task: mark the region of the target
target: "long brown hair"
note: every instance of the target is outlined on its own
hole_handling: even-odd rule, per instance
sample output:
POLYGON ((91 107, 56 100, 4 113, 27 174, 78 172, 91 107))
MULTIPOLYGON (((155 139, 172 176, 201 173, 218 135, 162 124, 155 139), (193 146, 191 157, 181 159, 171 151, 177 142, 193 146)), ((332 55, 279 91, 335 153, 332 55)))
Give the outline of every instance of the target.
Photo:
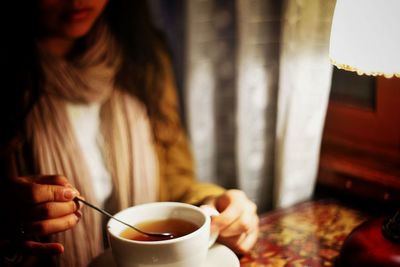
MULTIPOLYGON (((15 138, 22 127, 25 117, 42 92, 43 75, 39 62, 35 41, 37 30, 37 17, 38 11, 36 1, 24 1, 23 7, 19 1, 4 1, 2 5, 3 15, 0 22, 1 34, 8 39, 1 42, 1 52, 3 56, 0 60, 1 68, 0 111, 0 149, 4 150, 15 138)), ((163 34, 153 25, 146 0, 110 0, 101 18, 106 21, 115 37, 122 47, 123 61, 115 81, 137 96, 146 106, 150 116, 163 119, 159 103, 162 90, 161 77, 165 74, 161 56, 169 54, 163 34)))

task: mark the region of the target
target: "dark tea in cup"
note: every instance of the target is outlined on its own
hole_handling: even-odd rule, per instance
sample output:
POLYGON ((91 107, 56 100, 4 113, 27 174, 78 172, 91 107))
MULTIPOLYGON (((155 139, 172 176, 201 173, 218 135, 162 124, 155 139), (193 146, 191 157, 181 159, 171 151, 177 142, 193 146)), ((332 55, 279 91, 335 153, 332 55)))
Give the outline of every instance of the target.
MULTIPOLYGON (((168 219, 158 220, 142 222, 143 223, 135 224, 134 226, 139 229, 148 232, 165 232, 172 233, 173 237, 172 239, 184 236, 191 233, 195 231, 199 228, 196 224, 185 220, 174 218, 170 218, 168 219)), ((120 236, 127 239, 139 241, 157 241, 166 240, 171 238, 156 237, 152 236, 147 236, 138 232, 130 228, 128 228, 121 232, 120 236)))

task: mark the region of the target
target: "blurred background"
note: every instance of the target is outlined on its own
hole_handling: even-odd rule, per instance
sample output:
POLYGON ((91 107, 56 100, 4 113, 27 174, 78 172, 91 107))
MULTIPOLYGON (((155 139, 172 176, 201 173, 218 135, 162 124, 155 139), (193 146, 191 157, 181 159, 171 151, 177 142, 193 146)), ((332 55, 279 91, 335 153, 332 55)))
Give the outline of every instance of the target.
POLYGON ((258 204, 260 212, 280 207, 286 207, 315 197, 316 192, 336 191, 354 196, 370 198, 384 202, 393 200, 399 191, 400 164, 400 127, 398 123, 400 108, 399 82, 397 78, 388 79, 362 76, 332 68, 329 58, 329 36, 335 1, 317 0, 167 0, 148 0, 152 10, 154 21, 166 34, 172 52, 181 105, 182 117, 192 143, 199 179, 219 184, 227 188, 241 188, 258 204))

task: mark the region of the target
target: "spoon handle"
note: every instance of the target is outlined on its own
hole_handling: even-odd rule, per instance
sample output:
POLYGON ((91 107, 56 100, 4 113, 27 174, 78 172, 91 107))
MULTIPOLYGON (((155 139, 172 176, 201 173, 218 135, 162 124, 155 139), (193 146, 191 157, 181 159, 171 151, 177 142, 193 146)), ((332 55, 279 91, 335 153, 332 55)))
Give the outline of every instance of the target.
POLYGON ((146 236, 151 236, 164 239, 169 239, 174 237, 174 234, 166 232, 146 232, 139 229, 125 222, 118 219, 111 214, 104 210, 86 201, 81 198, 77 197, 74 198, 76 199, 74 200, 79 201, 92 208, 96 210, 110 218, 115 220, 142 234, 146 236))
POLYGON ((90 207, 113 219, 131 228, 132 228, 141 233, 147 235, 147 234, 143 232, 139 229, 136 228, 131 225, 128 224, 123 221, 120 220, 116 218, 111 214, 104 210, 99 208, 84 200, 78 197, 75 197, 76 200, 81 202, 90 207))

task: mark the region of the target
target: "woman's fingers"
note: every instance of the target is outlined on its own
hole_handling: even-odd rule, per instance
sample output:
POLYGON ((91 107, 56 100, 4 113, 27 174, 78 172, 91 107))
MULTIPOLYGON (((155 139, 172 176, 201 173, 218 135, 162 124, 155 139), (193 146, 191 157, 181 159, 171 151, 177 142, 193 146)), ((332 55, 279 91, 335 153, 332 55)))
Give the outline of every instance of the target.
POLYGON ((81 215, 79 211, 62 217, 52 219, 48 219, 39 221, 35 221, 24 224, 24 231, 27 236, 44 236, 68 230, 72 228, 77 224, 79 220, 81 215))
POLYGON ((56 185, 40 184, 32 184, 31 190, 30 199, 28 197, 28 200, 34 203, 55 202, 71 201, 74 197, 78 196, 78 192, 72 188, 61 186, 56 185))
POLYGON ((72 187, 70 185, 65 177, 61 176, 57 176, 47 175, 48 176, 32 177, 19 177, 13 185, 13 189, 14 195, 18 197, 23 202, 32 205, 47 202, 51 202, 53 201, 58 202, 71 201, 74 197, 80 195, 78 191, 72 187))
POLYGON ((229 190, 229 191, 215 200, 215 206, 219 207, 220 215, 216 217, 212 220, 213 225, 217 225, 220 231, 220 235, 227 237, 230 236, 235 236, 251 230, 254 228, 258 227, 258 217, 256 211, 257 209, 255 204, 248 199, 242 191, 234 190, 229 190), (222 206, 225 209, 220 210, 222 206))
POLYGON ((13 251, 18 251, 28 255, 37 255, 41 254, 52 255, 63 253, 64 249, 63 245, 58 243, 46 243, 36 242, 36 237, 46 236, 71 229, 77 224, 82 214, 79 205, 73 199, 80 194, 68 181, 68 179, 60 175, 47 175, 43 176, 31 176, 19 177, 4 183, 0 190, 0 208, 9 215, 2 221, 0 231, 0 237, 8 241, 8 245, 0 243, 0 247, 13 248, 13 251), (14 201, 10 204, 10 200, 14 201))
POLYGON ((240 207, 236 208, 231 207, 221 213, 217 216, 212 219, 212 224, 217 225, 220 231, 221 232, 222 232, 231 225, 235 223, 240 217, 242 211, 240 207))
POLYGON ((237 253, 242 254, 246 253, 247 252, 251 249, 253 248, 257 241, 259 232, 259 228, 257 226, 257 228, 247 234, 244 240, 240 243, 239 244, 237 253))
POLYGON ((255 212, 251 209, 246 209, 241 215, 240 213, 238 218, 229 225, 228 225, 223 229, 220 230, 220 235, 224 237, 231 237, 240 235, 244 233, 247 233, 254 230, 256 228, 258 228, 259 219, 255 212))
POLYGON ((223 194, 215 199, 213 204, 216 208, 221 214, 213 219, 213 223, 219 226, 220 230, 222 230, 234 222, 240 215, 243 211, 244 207, 242 199, 244 194, 240 191, 236 190, 229 190, 223 194))
POLYGON ((58 243, 44 243, 32 241, 24 241, 20 246, 20 251, 23 253, 27 255, 55 255, 60 254, 64 252, 64 248, 62 244, 58 243))
POLYGON ((17 251, 25 255, 55 255, 63 253, 64 249, 63 245, 59 243, 45 243, 34 241, 28 240, 30 241, 19 241, 19 242, 7 240, 0 240, 0 247, 1 251, 5 254, 9 254, 11 255, 17 251))
POLYGON ((259 230, 260 229, 256 228, 254 230, 247 233, 243 233, 237 236, 229 237, 224 237, 220 236, 217 241, 229 247, 237 254, 244 254, 250 250, 255 244, 257 240, 258 236, 259 230))
POLYGON ((70 186, 70 184, 68 180, 65 176, 59 175, 41 175, 39 176, 32 176, 27 178, 33 182, 39 184, 60 185, 61 186, 70 186))
POLYGON ((75 213, 79 208, 79 207, 75 201, 69 201, 67 202, 48 202, 36 205, 27 213, 27 218, 31 219, 32 220, 39 220, 57 218, 65 216, 71 214, 75 213))
POLYGON ((220 233, 218 241, 226 245, 237 253, 241 254, 250 250, 257 240, 259 220, 257 214, 257 208, 255 204, 249 200, 243 192, 239 190, 229 190, 220 196, 213 199, 209 199, 207 203, 215 206, 220 213, 220 215, 213 218, 212 221, 212 226, 219 229, 220 233))

